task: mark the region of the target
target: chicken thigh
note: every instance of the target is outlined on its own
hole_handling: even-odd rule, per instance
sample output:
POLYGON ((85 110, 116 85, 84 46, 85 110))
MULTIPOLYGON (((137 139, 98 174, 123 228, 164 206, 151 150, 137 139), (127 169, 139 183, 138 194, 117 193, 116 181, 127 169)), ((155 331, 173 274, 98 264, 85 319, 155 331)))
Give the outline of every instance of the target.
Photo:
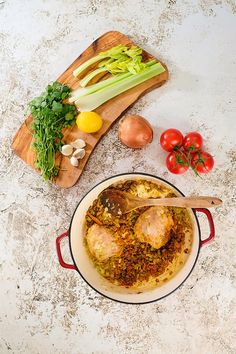
POLYGON ((156 206, 158 207, 151 207, 139 216, 136 222, 134 227, 134 231, 136 236, 140 242, 145 242, 149 243, 153 247, 159 249, 167 243, 170 238, 170 232, 174 224, 173 219, 171 215, 166 207, 156 206))
POLYGON ((88 230, 86 237, 87 241, 88 247, 92 255, 96 257, 99 261, 104 261, 109 258, 113 256, 118 256, 120 255, 122 251, 122 247, 117 243, 116 243, 110 230, 103 226, 100 226, 96 224, 93 224, 88 230))

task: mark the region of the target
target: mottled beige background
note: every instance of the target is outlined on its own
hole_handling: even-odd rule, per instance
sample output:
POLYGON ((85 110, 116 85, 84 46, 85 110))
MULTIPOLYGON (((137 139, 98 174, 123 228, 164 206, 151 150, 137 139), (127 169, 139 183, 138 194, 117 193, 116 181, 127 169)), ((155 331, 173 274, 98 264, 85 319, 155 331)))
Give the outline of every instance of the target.
MULTIPOLYGON (((53 354, 231 354, 236 353, 235 284, 235 214, 234 203, 236 177, 235 173, 236 45, 236 4, 234 0, 172 1, 70 0, 0 0, 0 7, 0 84, 0 108, 1 112, 0 131, 0 174, 1 218, 0 259, 0 353, 53 354), (215 194, 224 200, 224 205, 213 212, 216 228, 215 242, 202 249, 197 266, 191 276, 181 288, 172 295, 159 302, 141 306, 124 305, 107 300, 90 289, 75 271, 64 270, 58 264, 55 248, 55 237, 68 228, 71 216, 79 200, 92 186, 108 176, 126 171, 144 171, 158 175, 173 183, 186 194, 215 194), (69 190, 60 189, 43 182, 41 178, 13 154, 10 147, 12 138, 24 118, 27 102, 44 88, 48 82, 55 79, 94 39, 109 30, 118 30, 127 34, 140 45, 166 62, 170 71, 170 80, 166 85, 142 98, 130 111, 147 117, 154 126, 155 134, 153 143, 145 149, 137 151, 128 150, 117 140, 117 124, 97 147, 78 184, 69 190), (200 179, 189 172, 182 176, 169 175, 164 165, 165 153, 161 151, 158 142, 159 133, 170 126, 179 128, 186 132, 199 129, 205 139, 205 147, 215 156, 216 166, 211 174, 200 179)), ((208 236, 208 224, 201 218, 203 236, 208 236)))

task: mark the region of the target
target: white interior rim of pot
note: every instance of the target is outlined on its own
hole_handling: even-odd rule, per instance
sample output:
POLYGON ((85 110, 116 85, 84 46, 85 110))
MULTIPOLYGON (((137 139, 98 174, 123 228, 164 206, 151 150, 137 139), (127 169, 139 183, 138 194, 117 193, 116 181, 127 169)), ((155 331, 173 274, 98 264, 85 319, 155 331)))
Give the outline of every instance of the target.
POLYGON ((173 278, 169 280, 164 284, 152 290, 139 293, 135 292, 123 287, 114 285, 100 275, 92 263, 90 259, 83 243, 85 232, 85 216, 89 207, 102 191, 114 183, 128 180, 143 179, 163 184, 172 189, 180 196, 185 195, 173 185, 160 177, 144 173, 136 173, 126 173, 113 176, 106 179, 93 187, 79 202, 75 210, 71 220, 69 232, 69 243, 71 255, 76 269, 88 285, 100 294, 112 300, 124 303, 133 304, 144 304, 159 300, 169 295, 181 286, 191 273, 197 261, 200 247, 200 230, 199 223, 194 210, 189 208, 193 223, 193 237, 192 248, 185 264, 173 278))

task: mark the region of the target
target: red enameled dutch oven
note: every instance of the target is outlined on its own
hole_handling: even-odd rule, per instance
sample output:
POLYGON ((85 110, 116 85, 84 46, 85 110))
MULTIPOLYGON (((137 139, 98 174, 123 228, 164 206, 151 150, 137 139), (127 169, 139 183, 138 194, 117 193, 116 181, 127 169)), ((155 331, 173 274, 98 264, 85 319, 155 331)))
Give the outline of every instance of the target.
POLYGON ((185 196, 177 188, 168 182, 158 177, 152 175, 141 173, 127 173, 111 177, 103 181, 91 189, 80 201, 77 206, 72 217, 69 230, 57 237, 56 242, 57 253, 60 265, 64 268, 77 270, 81 276, 95 291, 104 296, 115 301, 132 304, 141 304, 148 303, 159 300, 175 291, 188 277, 192 271, 196 263, 201 247, 213 240, 215 234, 214 225, 211 213, 208 209, 189 209, 192 216, 193 224, 193 241, 191 250, 186 262, 183 267, 179 270, 174 277, 162 285, 151 290, 140 293, 118 286, 112 284, 100 275, 94 267, 88 255, 83 243, 83 239, 85 234, 85 220, 86 212, 93 202, 104 189, 115 183, 128 180, 143 179, 161 184, 170 188, 179 196, 185 196), (202 241, 199 223, 197 216, 197 212, 203 213, 207 216, 210 228, 210 236, 202 241), (69 238, 69 245, 73 264, 68 264, 63 261, 61 250, 60 243, 63 238, 69 238))

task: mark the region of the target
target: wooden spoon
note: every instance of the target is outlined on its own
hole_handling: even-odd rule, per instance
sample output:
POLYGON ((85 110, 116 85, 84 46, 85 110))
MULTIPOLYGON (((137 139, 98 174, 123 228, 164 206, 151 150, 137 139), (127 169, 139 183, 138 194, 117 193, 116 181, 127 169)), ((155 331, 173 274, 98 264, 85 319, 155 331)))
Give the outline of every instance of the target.
POLYGON ((207 208, 220 206, 222 202, 219 198, 213 197, 204 196, 184 197, 163 198, 151 199, 147 199, 136 197, 126 192, 121 191, 113 188, 111 188, 102 192, 100 196, 100 200, 103 206, 108 209, 108 212, 114 215, 119 215, 127 213, 135 209, 146 206, 169 206, 173 207, 196 208, 207 208))

